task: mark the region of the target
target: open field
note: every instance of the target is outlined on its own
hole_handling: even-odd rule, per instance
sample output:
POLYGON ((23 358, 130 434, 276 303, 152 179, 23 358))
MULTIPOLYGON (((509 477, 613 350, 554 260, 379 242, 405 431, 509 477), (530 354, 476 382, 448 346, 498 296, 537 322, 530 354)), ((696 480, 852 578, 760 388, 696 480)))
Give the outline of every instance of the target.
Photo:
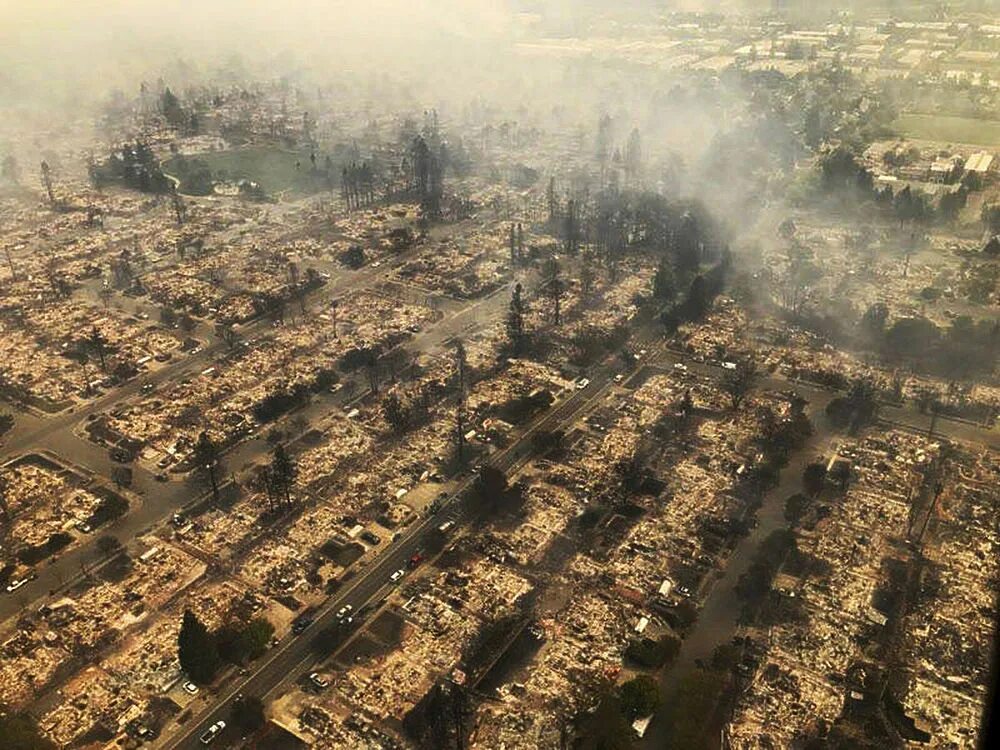
MULTIPOLYGON (((248 179, 258 183, 267 195, 289 191, 298 195, 307 195, 327 187, 324 177, 312 171, 309 151, 285 149, 274 146, 253 146, 214 152, 205 152, 186 158, 204 162, 215 180, 235 182, 241 179, 248 179)), ((175 174, 177 158, 165 162, 164 169, 168 174, 175 174)))
POLYGON ((986 146, 1000 146, 1000 121, 975 119, 966 117, 923 114, 904 114, 894 122, 893 126, 899 134, 914 139, 961 143, 986 146))

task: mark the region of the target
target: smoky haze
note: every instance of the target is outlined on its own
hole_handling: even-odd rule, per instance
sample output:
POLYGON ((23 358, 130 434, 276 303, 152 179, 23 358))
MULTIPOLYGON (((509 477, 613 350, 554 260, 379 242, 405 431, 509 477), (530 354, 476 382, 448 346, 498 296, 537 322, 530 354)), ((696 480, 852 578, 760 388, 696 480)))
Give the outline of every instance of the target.
POLYGON ((30 3, 7 3, 0 15, 0 100, 9 106, 77 104, 89 95, 105 93, 116 86, 130 91, 142 78, 187 76, 192 83, 222 71, 290 75, 303 69, 383 70, 387 67, 416 66, 433 49, 441 58, 494 45, 508 33, 511 13, 501 5, 480 0, 378 0, 357 4, 337 0, 183 1, 170 3, 136 0, 105 2, 101 0, 42 0, 30 3))
MULTIPOLYGON (((338 84, 353 106, 365 100, 384 111, 436 108, 447 118, 476 102, 521 123, 541 127, 578 130, 589 139, 601 115, 612 116, 617 138, 624 139, 633 126, 640 126, 654 155, 658 144, 669 144, 691 158, 710 140, 717 126, 715 114, 700 111, 692 102, 676 104, 666 111, 657 70, 620 69, 592 53, 565 57, 537 53, 526 40, 615 35, 602 21, 603 4, 584 0, 506 0, 376 0, 359 4, 335 0, 223 0, 164 3, 151 0, 41 0, 31 3, 8 3, 0 13, 0 109, 12 128, 31 122, 46 128, 97 115, 103 103, 116 91, 133 98, 141 82, 162 82, 178 91, 194 86, 283 79, 305 91, 338 84)), ((627 5, 644 12, 656 4, 637 0, 627 5)), ((671 7, 691 9, 695 3, 678 2, 671 7)), ((701 6, 715 11, 722 5, 709 1, 701 6)))

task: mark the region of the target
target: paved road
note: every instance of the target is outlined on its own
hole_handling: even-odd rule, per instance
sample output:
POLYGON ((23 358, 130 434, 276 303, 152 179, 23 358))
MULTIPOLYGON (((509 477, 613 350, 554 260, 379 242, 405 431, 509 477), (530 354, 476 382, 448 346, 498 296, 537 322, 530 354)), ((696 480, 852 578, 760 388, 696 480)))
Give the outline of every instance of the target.
MULTIPOLYGON (((411 556, 428 545, 428 533, 433 533, 446 517, 459 524, 468 519, 472 511, 464 495, 476 478, 470 474, 457 487, 452 500, 436 513, 424 518, 378 557, 344 590, 334 595, 319 611, 310 627, 299 636, 290 635, 264 657, 253 673, 224 689, 213 702, 198 713, 179 730, 165 732, 156 746, 165 750, 199 747, 198 738, 211 724, 221 719, 229 722, 233 701, 238 694, 267 697, 287 683, 298 679, 310 671, 318 657, 312 650, 313 635, 336 622, 336 612, 349 603, 356 612, 379 601, 386 591, 391 573, 406 566, 411 556)), ((530 423, 508 447, 487 457, 484 461, 504 471, 510 476, 532 456, 532 436, 539 432, 567 428, 583 413, 602 401, 614 384, 614 377, 619 371, 613 359, 589 371, 590 386, 574 391, 530 423)), ((236 729, 230 727, 216 740, 221 747, 238 740, 236 729)), ((637 337, 637 343, 653 341, 656 333, 648 328, 637 337)))
MULTIPOLYGON (((105 411, 138 394, 146 382, 158 386, 203 370, 228 351, 228 346, 220 340, 203 347, 196 355, 181 354, 163 367, 131 381, 85 404, 48 417, 23 412, 18 414, 15 427, 5 436, 0 464, 14 456, 44 449, 53 452, 94 473, 106 477, 110 476, 112 465, 107 449, 78 436, 75 431, 88 416, 105 411)), ((157 482, 150 471, 138 464, 133 464, 133 492, 142 498, 128 513, 78 545, 36 568, 37 578, 21 588, 15 595, 0 596, 0 621, 5 621, 36 601, 79 577, 84 566, 91 566, 103 560, 94 543, 97 537, 110 533, 126 543, 167 519, 172 513, 198 499, 202 491, 185 481, 157 482)), ((411 353, 445 350, 447 340, 471 332, 496 315, 508 302, 503 288, 492 295, 464 307, 456 314, 445 318, 399 347, 411 353)), ((392 270, 405 263, 424 246, 417 246, 381 264, 342 274, 310 294, 308 300, 313 310, 346 293, 367 289, 382 283, 392 270)), ((227 464, 235 470, 264 456, 270 448, 262 439, 244 441, 227 454, 227 464)), ((362 385, 355 382, 355 391, 345 388, 343 393, 318 399, 301 414, 308 418, 319 416, 346 399, 362 385)), ((270 320, 258 319, 241 327, 241 337, 248 339, 269 330, 270 320)))

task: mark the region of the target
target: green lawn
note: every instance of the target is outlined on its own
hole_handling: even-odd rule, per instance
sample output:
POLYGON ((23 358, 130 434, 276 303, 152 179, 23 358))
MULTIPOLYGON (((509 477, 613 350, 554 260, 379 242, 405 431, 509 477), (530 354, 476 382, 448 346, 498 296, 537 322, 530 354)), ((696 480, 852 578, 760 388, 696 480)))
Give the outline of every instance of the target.
POLYGON ((989 146, 1000 146, 1000 121, 951 116, 919 114, 904 114, 893 123, 894 129, 901 134, 914 139, 989 146))
MULTIPOLYGON (((306 194, 327 188, 323 176, 311 175, 311 165, 308 152, 281 149, 276 147, 254 146, 224 151, 203 153, 187 157, 205 162, 215 179, 233 181, 244 178, 256 181, 269 196, 288 190, 295 193, 306 194)), ((174 158, 164 163, 164 172, 173 173, 174 158)), ((322 157, 318 156, 318 164, 322 167, 322 157)))

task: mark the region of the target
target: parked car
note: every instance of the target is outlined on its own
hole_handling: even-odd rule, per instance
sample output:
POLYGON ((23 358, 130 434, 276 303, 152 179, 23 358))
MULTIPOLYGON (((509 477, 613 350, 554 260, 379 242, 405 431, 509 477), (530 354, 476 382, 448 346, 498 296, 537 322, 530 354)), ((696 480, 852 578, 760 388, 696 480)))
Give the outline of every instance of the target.
POLYGON ((318 689, 324 689, 329 686, 329 680, 317 673, 315 671, 309 675, 309 679, 313 686, 318 689))
POLYGON ((201 743, 205 745, 211 744, 225 728, 227 724, 221 720, 211 725, 199 738, 201 743))
POLYGON ((404 569, 400 569, 393 572, 390 576, 390 581, 394 583, 398 582, 400 580, 405 576, 406 572, 404 569))
POLYGON ((300 634, 312 624, 313 620, 312 616, 304 616, 293 622, 291 630, 295 634, 300 634))

